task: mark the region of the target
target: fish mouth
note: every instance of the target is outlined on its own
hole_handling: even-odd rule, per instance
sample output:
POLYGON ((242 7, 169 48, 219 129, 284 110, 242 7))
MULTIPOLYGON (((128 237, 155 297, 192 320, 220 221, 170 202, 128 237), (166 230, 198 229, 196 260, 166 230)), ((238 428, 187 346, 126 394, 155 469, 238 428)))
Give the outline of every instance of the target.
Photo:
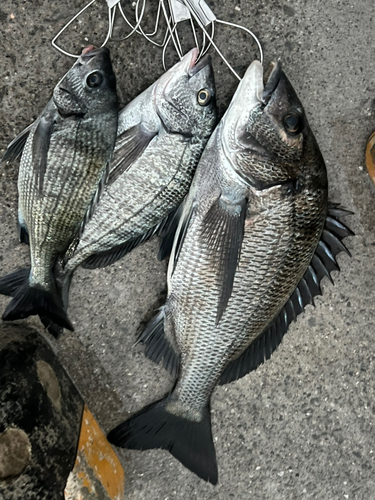
POLYGON ((97 56, 109 57, 110 52, 108 48, 106 47, 94 48, 96 47, 92 45, 83 49, 82 53, 77 61, 82 64, 86 64, 90 61, 97 56))
POLYGON ((280 61, 272 62, 268 70, 264 76, 263 80, 264 84, 264 88, 262 94, 262 99, 264 104, 268 103, 272 95, 276 89, 280 81, 281 76, 282 72, 282 65, 280 61))
POLYGON ((189 76, 191 77, 197 74, 202 70, 208 66, 211 65, 212 61, 211 56, 207 54, 201 58, 198 62, 194 61, 194 63, 192 67, 191 65, 189 72, 189 76))

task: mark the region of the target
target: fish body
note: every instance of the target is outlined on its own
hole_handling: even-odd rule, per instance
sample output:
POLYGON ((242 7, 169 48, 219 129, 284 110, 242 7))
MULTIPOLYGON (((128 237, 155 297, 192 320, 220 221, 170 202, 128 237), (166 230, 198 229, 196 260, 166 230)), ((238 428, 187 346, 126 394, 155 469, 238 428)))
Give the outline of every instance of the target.
POLYGON ((210 58, 206 57, 195 65, 198 51, 194 48, 178 63, 122 110, 119 116, 118 135, 109 179, 94 215, 87 224, 77 247, 65 263, 65 273, 70 274, 80 264, 90 268, 103 266, 113 262, 155 233, 171 212, 181 203, 188 191, 200 156, 216 124, 215 84, 210 58), (199 92, 206 98, 199 100, 199 92))
POLYGON ((30 246, 31 268, 28 278, 19 289, 3 315, 3 319, 17 319, 41 312, 62 326, 72 328, 64 310, 57 292, 53 271, 55 264, 81 232, 85 222, 92 214, 107 176, 116 138, 118 118, 118 104, 115 79, 107 48, 83 51, 79 59, 57 85, 54 90, 53 97, 39 117, 29 128, 21 159, 18 182, 19 200, 19 219, 21 239, 27 235, 30 246))
POLYGON ((226 113, 213 134, 202 156, 188 197, 185 203, 174 243, 168 271, 168 299, 149 331, 165 338, 159 344, 179 354, 179 368, 177 384, 170 396, 144 409, 111 431, 108 437, 111 442, 120 446, 137 449, 166 448, 187 467, 201 477, 215 484, 218 478, 214 446, 212 440, 209 409, 212 392, 223 374, 251 348, 276 319, 308 269, 322 235, 327 215, 327 179, 324 161, 306 119, 303 107, 279 63, 275 65, 264 87, 262 65, 255 60, 244 76, 226 113))

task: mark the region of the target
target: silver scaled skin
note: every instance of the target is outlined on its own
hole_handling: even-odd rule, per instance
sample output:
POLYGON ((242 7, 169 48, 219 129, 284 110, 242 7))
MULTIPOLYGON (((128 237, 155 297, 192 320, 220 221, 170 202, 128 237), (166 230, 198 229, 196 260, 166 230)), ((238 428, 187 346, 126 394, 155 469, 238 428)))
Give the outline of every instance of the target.
POLYGON ((276 86, 265 99, 262 65, 256 60, 250 67, 240 85, 226 114, 210 140, 200 162, 183 216, 188 225, 181 248, 177 248, 177 235, 169 266, 169 288, 164 325, 167 337, 175 340, 181 355, 181 367, 178 382, 173 394, 173 411, 180 407, 187 415, 201 415, 224 368, 236 358, 260 335, 276 316, 299 282, 311 260, 324 226, 327 210, 327 181, 324 161, 305 117, 303 108, 286 77, 279 67, 274 68, 269 80, 276 80, 276 86), (236 238, 240 239, 239 257, 234 269, 222 268, 230 262, 225 253, 236 252, 236 238), (228 301, 223 296, 223 288, 231 287, 228 301), (230 271, 234 271, 234 280, 230 284, 230 271), (234 225, 237 231, 231 232, 229 225, 234 225), (231 234, 230 241, 224 238, 231 234))
POLYGON ((47 300, 28 297, 23 300, 20 294, 25 292, 25 288, 15 297, 19 307, 16 312, 12 302, 4 313, 4 319, 14 319, 37 313, 44 313, 48 316, 53 308, 65 326, 72 327, 62 311, 56 312, 61 306, 57 295, 53 269, 58 258, 63 255, 79 234, 85 222, 92 213, 98 200, 101 188, 107 176, 116 138, 118 119, 118 103, 115 78, 107 49, 86 49, 68 73, 63 77, 54 90, 53 97, 31 128, 22 155, 18 180, 19 202, 19 223, 28 234, 30 246, 31 268, 28 284, 35 292, 50 294, 47 300), (31 304, 32 300, 44 303, 53 301, 53 296, 57 304, 47 307, 31 304))
MULTIPOLYGON (((132 239, 140 238, 148 231, 155 229, 182 201, 187 193, 199 159, 206 144, 216 124, 215 84, 210 58, 205 58, 195 65, 198 52, 194 48, 179 62, 122 110, 119 116, 118 134, 110 177, 94 215, 87 225, 73 254, 66 260, 64 272, 69 275, 90 256, 105 253, 132 239), (199 99, 199 92, 204 97, 199 99)), ((107 263, 100 261, 92 267, 101 267, 107 263)))
POLYGON ((111 431, 107 437, 113 444, 132 449, 166 448, 188 468, 202 478, 216 485, 218 473, 210 423, 210 397, 225 369, 245 351, 272 323, 297 286, 308 267, 321 237, 327 214, 327 180, 324 162, 306 119, 302 105, 278 63, 274 67, 264 88, 262 65, 256 60, 249 68, 240 84, 226 113, 210 139, 199 163, 176 233, 168 270, 168 295, 166 304, 158 315, 155 330, 160 336, 160 324, 164 327, 165 342, 180 356, 179 373, 176 385, 170 396, 143 409, 111 431))

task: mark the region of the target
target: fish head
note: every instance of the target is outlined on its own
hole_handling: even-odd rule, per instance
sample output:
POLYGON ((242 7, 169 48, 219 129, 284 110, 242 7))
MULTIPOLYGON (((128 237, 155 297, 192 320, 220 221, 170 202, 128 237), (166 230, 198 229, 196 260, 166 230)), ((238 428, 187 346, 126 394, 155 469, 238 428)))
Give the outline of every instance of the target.
POLYGON ((238 87, 234 97, 223 119, 224 136, 230 150, 234 151, 249 150, 256 156, 272 158, 272 164, 283 162, 298 163, 302 164, 306 156, 311 156, 311 145, 319 157, 319 168, 322 161, 320 153, 308 124, 302 104, 283 70, 280 62, 272 64, 270 70, 264 77, 262 64, 258 61, 254 61, 250 66, 238 87))
POLYGON ((67 116, 79 114, 85 114, 89 112, 93 114, 109 111, 117 111, 118 107, 118 103, 116 89, 116 80, 111 63, 109 49, 105 47, 97 48, 93 46, 88 46, 82 53, 76 62, 64 77, 60 81, 54 89, 53 100, 59 111, 63 116, 67 116))
POLYGON ((157 81, 155 85, 154 100, 156 111, 163 125, 168 132, 181 134, 190 137, 194 136, 209 137, 216 123, 217 118, 216 99, 216 92, 213 69, 210 56, 205 56, 197 62, 198 51, 195 47, 157 81))

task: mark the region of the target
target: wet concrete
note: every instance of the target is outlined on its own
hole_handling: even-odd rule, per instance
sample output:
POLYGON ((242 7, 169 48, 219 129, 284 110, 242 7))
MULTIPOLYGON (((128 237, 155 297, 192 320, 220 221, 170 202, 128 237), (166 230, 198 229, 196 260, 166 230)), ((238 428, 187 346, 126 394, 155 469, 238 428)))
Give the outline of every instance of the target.
MULTIPOLYGON (((347 242, 353 257, 339 256, 342 273, 335 275, 335 285, 323 282, 324 295, 292 325, 281 346, 268 362, 254 373, 231 385, 218 388, 212 398, 213 432, 219 467, 219 483, 216 487, 203 483, 165 451, 125 451, 120 454, 127 475, 126 499, 247 499, 252 497, 266 500, 315 499, 375 499, 374 455, 375 443, 373 424, 375 409, 374 372, 375 294, 375 189, 364 167, 364 151, 367 138, 375 127, 375 44, 373 34, 375 7, 373 0, 312 2, 305 0, 265 2, 242 1, 209 3, 219 17, 246 25, 258 34, 263 44, 266 64, 279 58, 303 103, 327 165, 330 185, 330 197, 355 213, 347 221, 357 234, 347 242)), ((166 296, 165 264, 156 260, 157 241, 151 241, 115 265, 96 271, 79 270, 73 282, 69 314, 77 331, 67 333, 55 344, 60 357, 105 431, 131 413, 161 396, 173 386, 169 375, 143 357, 142 346, 133 347, 137 334, 166 296)), ((50 96, 53 86, 71 65, 71 60, 55 51, 50 44, 51 38, 84 2, 62 2, 3 0, 0 7, 0 119, 1 123, 0 150, 40 113, 50 96)), ((125 42, 110 44, 123 105, 162 73, 161 51, 137 36, 125 42)), ((17 242, 16 223, 17 198, 16 194, 17 164, 0 167, 0 270, 2 275, 29 263, 28 249, 17 242)), ((107 29, 105 8, 99 2, 71 31, 63 46, 77 51, 84 44, 101 42, 107 29)), ((243 33, 219 27, 217 41, 237 68, 241 72, 256 55, 255 47, 243 33)), ((221 112, 228 103, 237 83, 215 56, 214 61, 221 112)), ((0 306, 3 311, 9 300, 0 296, 0 306)), ((40 327, 39 321, 33 317, 27 323, 40 327)))

